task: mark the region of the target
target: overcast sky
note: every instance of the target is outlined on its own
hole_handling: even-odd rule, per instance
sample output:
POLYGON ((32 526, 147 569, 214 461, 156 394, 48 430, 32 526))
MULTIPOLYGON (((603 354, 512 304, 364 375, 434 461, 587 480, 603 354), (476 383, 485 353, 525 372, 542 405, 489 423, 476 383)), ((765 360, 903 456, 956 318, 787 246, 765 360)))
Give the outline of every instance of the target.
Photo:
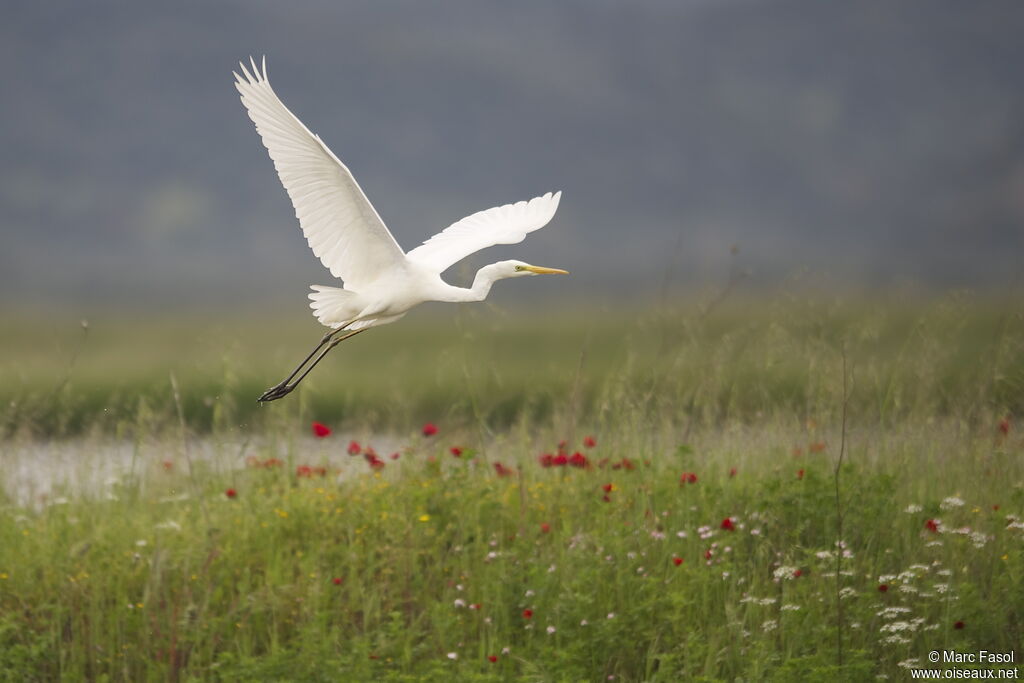
MULTIPOLYGON (((330 276, 308 252, 285 194, 231 84, 238 59, 266 53, 272 82, 285 103, 350 166, 397 239, 407 250, 467 213, 559 189, 565 192, 556 220, 522 244, 488 250, 469 266, 512 257, 574 271, 557 291, 568 296, 608 296, 621 288, 642 297, 657 291, 670 268, 675 292, 723 280, 733 243, 757 287, 777 287, 803 272, 836 286, 1003 289, 1018 284, 1024 246, 1024 8, 1021 2, 752 0, 600 2, 152 2, 18 3, 7 7, 0 31, 0 87, 0 302, 29 301, 63 304, 173 303, 185 307, 217 301, 303 300, 308 283, 331 284, 330 276)), ((503 287, 498 296, 509 302, 550 290, 530 284, 503 287)), ((471 281, 469 267, 450 273, 455 285, 471 281)))

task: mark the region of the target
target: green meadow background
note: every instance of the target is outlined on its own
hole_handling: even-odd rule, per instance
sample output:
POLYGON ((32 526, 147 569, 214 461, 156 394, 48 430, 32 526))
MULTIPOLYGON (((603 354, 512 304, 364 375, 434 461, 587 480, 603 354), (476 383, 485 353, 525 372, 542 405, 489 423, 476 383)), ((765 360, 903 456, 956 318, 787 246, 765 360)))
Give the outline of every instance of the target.
POLYGON ((1024 603, 1024 470, 1018 418, 1024 406, 1024 321, 1018 299, 962 293, 923 299, 706 296, 643 309, 566 307, 535 314, 493 306, 429 308, 339 346, 294 395, 261 407, 254 398, 283 375, 322 334, 300 311, 258 315, 93 316, 85 325, 71 316, 10 315, 0 330, 0 396, 5 495, 0 516, 0 680, 526 680, 533 681, 906 680, 934 649, 1012 651, 1021 643, 1020 609, 1024 603), (560 454, 582 466, 543 466, 539 456, 560 454), (333 431, 318 440, 310 427, 315 420, 333 431))
POLYGON ((454 307, 428 304, 399 322, 353 339, 336 348, 303 384, 303 392, 261 407, 254 398, 286 375, 324 332, 300 307, 279 307, 271 313, 98 315, 90 319, 29 313, 9 315, 0 330, 0 393, 4 433, 63 438, 91 431, 113 431, 144 414, 154 430, 177 422, 170 377, 177 381, 183 413, 190 430, 258 430, 283 418, 315 417, 343 427, 400 432, 428 419, 483 429, 499 429, 524 420, 559 426, 580 420, 592 426, 615 425, 635 410, 653 420, 705 426, 781 418, 834 417, 840 405, 842 353, 852 376, 849 407, 860 427, 886 427, 902 420, 948 418, 972 424, 1024 408, 1024 327, 1019 298, 955 293, 936 298, 800 298, 789 295, 740 300, 712 296, 645 308, 623 305, 547 308, 538 313, 489 305, 454 307))

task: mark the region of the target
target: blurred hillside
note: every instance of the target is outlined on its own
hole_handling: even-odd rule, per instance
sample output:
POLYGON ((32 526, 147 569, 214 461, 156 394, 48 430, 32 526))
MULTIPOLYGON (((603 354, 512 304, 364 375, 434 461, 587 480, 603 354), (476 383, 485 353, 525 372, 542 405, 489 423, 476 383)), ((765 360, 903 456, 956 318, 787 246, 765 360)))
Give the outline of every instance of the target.
MULTIPOLYGON (((657 291, 669 271, 676 287, 722 280, 732 243, 741 244, 741 264, 766 286, 806 269, 837 285, 1001 288, 1017 284, 1024 239, 1024 4, 943 1, 823 3, 808 0, 620 3, 318 2, 18 3, 7 6, 0 32, 4 105, 0 110, 0 305, 25 300, 57 305, 259 303, 282 298, 301 302, 308 283, 329 282, 329 276, 307 252, 285 194, 232 86, 230 72, 240 57, 267 54, 272 82, 282 99, 348 163, 398 239, 408 249, 466 213, 558 189, 566 193, 553 225, 520 245, 485 252, 477 264, 513 256, 574 271, 556 290, 563 296, 657 291)), ((522 283, 495 291, 499 301, 511 301, 551 289, 522 283)))

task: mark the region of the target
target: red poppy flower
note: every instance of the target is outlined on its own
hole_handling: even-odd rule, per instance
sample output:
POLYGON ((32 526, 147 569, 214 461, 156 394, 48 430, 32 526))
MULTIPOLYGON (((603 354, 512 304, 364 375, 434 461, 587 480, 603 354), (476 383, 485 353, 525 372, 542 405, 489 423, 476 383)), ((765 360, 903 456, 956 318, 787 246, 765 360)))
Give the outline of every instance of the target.
POLYGON ((564 453, 560 453, 554 457, 553 461, 553 465, 558 466, 565 466, 568 462, 568 456, 564 453))
POLYGON ((733 531, 735 530, 735 526, 733 520, 729 517, 725 517, 720 524, 720 528, 724 530, 733 531))
POLYGON ((285 463, 279 459, 271 457, 264 461, 262 467, 269 469, 281 466, 285 463))
POLYGON ((225 491, 225 495, 230 499, 234 499, 237 495, 237 491, 233 488, 229 488, 225 491))
POLYGON ((541 531, 544 533, 549 533, 550 531, 550 525, 545 522, 540 524, 541 531))
POLYGON ((537 459, 542 467, 548 468, 553 466, 554 456, 551 454, 543 454, 537 459))
POLYGON ((824 451, 826 447, 826 442, 816 442, 808 445, 808 451, 811 453, 819 453, 824 451))
POLYGON ((400 454, 398 452, 394 452, 388 457, 393 460, 397 460, 400 458, 400 454))
POLYGON ((710 560, 712 558, 713 554, 711 549, 709 549, 705 551, 704 556, 706 560, 710 560))
POLYGON ((596 446, 597 443, 595 438, 592 436, 586 436, 583 440, 583 445, 588 448, 592 448, 596 446))
POLYGON ((698 480, 698 476, 694 473, 689 472, 685 472, 681 475, 680 482, 682 484, 695 484, 698 480))
POLYGON ((1010 422, 1008 417, 1004 417, 1004 418, 1000 420, 998 427, 1000 432, 1004 436, 1008 435, 1010 428, 1010 422))
POLYGON ((327 426, 319 422, 314 421, 312 424, 312 429, 315 436, 319 438, 323 438, 331 434, 331 429, 327 426))
POLYGON ((729 471, 729 477, 732 478, 736 476, 737 472, 737 468, 735 467, 731 467, 729 471))
POLYGON ((312 468, 312 473, 316 475, 321 477, 325 477, 327 473, 326 467, 318 466, 312 468))
POLYGON ((343 583, 343 579, 339 577, 336 577, 332 579, 332 583, 335 585, 340 585, 343 583))
MULTIPOLYGON (((620 463, 621 468, 627 470, 627 471, 635 469, 635 465, 630 459, 623 457, 620 463)), ((696 475, 693 475, 693 479, 692 483, 696 481, 696 475)))
POLYGON ((385 466, 385 462, 378 457, 371 449, 362 455, 372 469, 377 470, 381 469, 385 466))
POLYGON ((358 455, 362 452, 362 448, 359 443, 353 440, 349 444, 347 449, 348 455, 358 455))
POLYGON ((610 501, 611 503, 611 499, 609 495, 605 494, 602 498, 603 502, 609 503, 610 501))
POLYGON ((482 609, 482 604, 480 603, 473 603, 468 605, 469 610, 477 610, 477 611, 482 609))
POLYGON ((603 484, 602 488, 606 493, 610 493, 613 490, 614 486, 612 483, 608 483, 604 485, 603 484))
POLYGON ((437 426, 433 423, 429 422, 424 425, 422 429, 422 433, 425 437, 429 437, 437 434, 438 430, 437 426))
POLYGON ((799 569, 794 570, 793 575, 794 578, 800 578, 803 574, 803 573, 802 569, 797 568, 799 569))
POLYGON ((575 467, 581 468, 585 468, 589 466, 589 461, 587 457, 583 455, 579 452, 575 452, 568 460, 569 464, 575 467))
POLYGON ((937 521, 933 519, 928 519, 925 523, 926 529, 934 533, 939 533, 939 525, 937 521))
POLYGON ((533 611, 528 608, 523 610, 522 614, 523 618, 527 619, 531 619, 533 615, 533 611))
POLYGON ((997 511, 1000 509, 1000 505, 999 504, 995 504, 991 506, 993 511, 997 511))
POLYGON ((487 658, 491 663, 495 663, 499 660, 497 656, 492 654, 493 655, 488 655, 487 658))
POLYGON ((165 471, 169 471, 173 469, 173 462, 168 460, 166 460, 162 462, 162 466, 165 471))
POLYGON ((889 588, 887 584, 879 584, 877 588, 879 592, 883 593, 887 592, 889 588))
POLYGON ((805 470, 801 468, 797 472, 797 476, 798 480, 802 480, 804 476, 805 472, 805 470))
POLYGON ((461 457, 462 453, 463 453, 463 449, 460 447, 454 446, 456 447, 451 447, 450 450, 451 454, 456 457, 461 457))
POLYGON ((297 477, 312 477, 312 468, 307 465, 298 465, 296 472, 297 477))
POLYGON ((677 556, 673 556, 672 561, 675 566, 679 566, 683 564, 684 560, 683 558, 677 556))
POLYGON ((957 630, 961 630, 965 628, 965 623, 959 620, 954 623, 953 628, 957 630))

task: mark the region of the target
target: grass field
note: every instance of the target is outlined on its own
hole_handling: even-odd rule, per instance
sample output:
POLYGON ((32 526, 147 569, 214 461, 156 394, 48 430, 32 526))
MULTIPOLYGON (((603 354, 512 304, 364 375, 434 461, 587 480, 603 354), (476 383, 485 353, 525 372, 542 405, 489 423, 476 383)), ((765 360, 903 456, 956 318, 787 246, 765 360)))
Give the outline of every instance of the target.
POLYGON ((1019 303, 959 296, 924 302, 806 301, 783 298, 674 306, 628 315, 612 310, 530 318, 484 307, 460 310, 431 325, 417 318, 355 338, 289 398, 259 409, 252 400, 301 357, 320 332, 299 317, 267 330, 250 320, 91 320, 88 331, 22 316, 0 329, 2 430, 7 496, 0 522, 0 676, 10 680, 536 680, 540 681, 815 680, 907 680, 932 650, 1010 652, 1024 638, 1024 443, 1016 419, 1024 410, 1024 321, 1019 303), (48 458, 57 447, 74 452, 77 467, 98 473, 119 453, 123 467, 89 490, 64 489, 48 458), (10 472, 31 457, 51 486, 28 493, 10 486, 10 472), (332 429, 326 437, 313 436, 314 420, 332 429))

